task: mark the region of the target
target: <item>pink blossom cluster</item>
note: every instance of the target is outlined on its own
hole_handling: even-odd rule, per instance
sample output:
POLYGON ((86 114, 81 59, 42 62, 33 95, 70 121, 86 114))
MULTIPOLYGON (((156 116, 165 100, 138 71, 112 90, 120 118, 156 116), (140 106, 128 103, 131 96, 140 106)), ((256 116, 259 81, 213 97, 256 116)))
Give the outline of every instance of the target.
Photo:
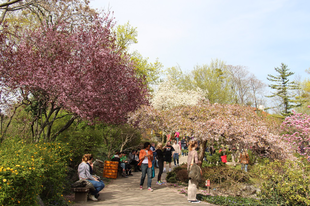
POLYGON ((292 115, 286 118, 281 125, 282 139, 286 141, 290 144, 291 148, 298 152, 300 155, 307 156, 308 159, 310 159, 310 143, 309 145, 310 139, 310 115, 307 114, 297 113, 294 110, 292 115))
POLYGON ((181 135, 192 136, 203 141, 206 140, 210 142, 220 142, 228 144, 233 144, 237 143, 243 147, 250 147, 258 153, 263 153, 267 156, 276 159, 282 159, 290 157, 290 148, 288 144, 282 140, 276 129, 267 122, 264 118, 257 115, 252 108, 238 105, 233 105, 211 104, 206 102, 195 105, 179 106, 166 110, 158 110, 150 106, 144 106, 130 116, 129 122, 141 128, 150 128, 156 131, 162 131, 168 133, 175 131, 180 131, 181 135))
POLYGON ((96 119, 112 123, 123 122, 128 112, 133 111, 142 104, 147 104, 147 90, 146 85, 143 85, 142 79, 137 78, 133 65, 129 58, 116 43, 114 35, 112 31, 113 21, 107 14, 104 18, 95 18, 90 25, 82 25, 69 31, 66 25, 60 24, 55 27, 45 26, 32 30, 26 30, 20 39, 8 38, 6 29, 3 29, 0 34, 0 84, 2 88, 1 97, 10 97, 4 90, 18 90, 23 98, 35 97, 39 96, 49 103, 65 109, 73 114, 92 121, 96 119))

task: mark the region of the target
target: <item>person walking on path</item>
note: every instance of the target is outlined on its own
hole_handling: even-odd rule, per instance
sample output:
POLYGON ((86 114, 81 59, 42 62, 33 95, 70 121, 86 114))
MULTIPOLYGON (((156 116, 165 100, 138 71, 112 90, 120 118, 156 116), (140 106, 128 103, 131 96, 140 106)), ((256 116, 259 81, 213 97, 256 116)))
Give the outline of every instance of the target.
MULTIPOLYGON (((171 145, 170 141, 168 141, 166 146, 164 148, 165 162, 168 162, 169 164, 169 172, 171 172, 171 167, 172 157, 172 153, 174 150, 174 149, 171 145)), ((164 162, 164 172, 166 171, 165 164, 164 162)))
POLYGON ((95 177, 91 175, 90 167, 91 169, 91 167, 88 163, 89 160, 91 164, 92 163, 91 161, 93 158, 94 157, 90 154, 84 154, 83 158, 82 156, 82 161, 79 165, 78 167, 78 171, 79 179, 82 180, 86 180, 92 183, 92 184, 95 188, 95 191, 91 191, 91 192, 88 198, 91 200, 96 201, 98 201, 97 197, 99 196, 99 193, 105 186, 103 182, 99 180, 95 177))
MULTIPOLYGON (((187 169, 189 173, 192 163, 196 163, 197 164, 199 163, 198 159, 198 155, 196 149, 198 146, 198 145, 197 141, 190 141, 189 144, 189 151, 187 161, 187 169)), ((188 201, 192 203, 200 203, 200 201, 196 199, 197 189, 198 185, 198 181, 196 180, 190 179, 188 185, 188 201)))
POLYGON ((248 153, 246 149, 244 149, 240 155, 239 162, 240 160, 241 166, 241 170, 245 170, 243 171, 247 172, 247 170, 249 162, 249 157, 248 153))
POLYGON ((179 156, 181 153, 180 146, 175 139, 173 146, 174 151, 173 154, 174 165, 176 166, 177 164, 179 167, 179 156))
POLYGON ((179 137, 180 133, 179 132, 175 132, 175 135, 174 136, 178 144, 179 140, 179 137))
POLYGON ((139 165, 141 165, 142 174, 140 182, 140 191, 141 189, 142 191, 146 173, 148 177, 147 182, 147 186, 149 191, 153 191, 152 187, 151 189, 152 175, 152 167, 153 153, 150 149, 151 144, 149 142, 145 142, 144 145, 144 149, 141 150, 139 156, 139 161, 140 159, 139 165))
POLYGON ((163 172, 164 162, 164 154, 162 150, 162 143, 159 143, 157 146, 156 151, 157 155, 156 157, 158 161, 159 170, 158 174, 157 183, 158 184, 160 185, 164 183, 161 181, 161 177, 163 172))
POLYGON ((185 136, 183 136, 182 140, 179 142, 181 142, 182 156, 185 156, 185 153, 183 153, 183 150, 185 150, 187 145, 187 141, 185 136))

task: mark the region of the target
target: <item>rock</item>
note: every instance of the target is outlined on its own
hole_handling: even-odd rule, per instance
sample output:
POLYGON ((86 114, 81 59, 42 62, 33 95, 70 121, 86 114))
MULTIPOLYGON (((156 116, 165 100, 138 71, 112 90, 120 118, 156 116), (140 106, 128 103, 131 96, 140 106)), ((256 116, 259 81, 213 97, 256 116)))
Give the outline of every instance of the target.
POLYGON ((42 200, 38 194, 37 199, 37 204, 40 206, 44 206, 44 204, 42 200))
POLYGON ((103 167, 102 168, 104 167, 104 162, 98 159, 96 159, 93 164, 99 167, 103 167))

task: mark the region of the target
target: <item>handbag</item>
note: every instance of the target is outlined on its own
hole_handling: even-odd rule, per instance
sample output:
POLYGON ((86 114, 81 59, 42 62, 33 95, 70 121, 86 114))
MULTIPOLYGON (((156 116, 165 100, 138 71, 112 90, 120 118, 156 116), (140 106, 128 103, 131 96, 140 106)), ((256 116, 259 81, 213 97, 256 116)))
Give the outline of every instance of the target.
POLYGON ((192 159, 190 168, 188 176, 189 179, 192 180, 200 182, 201 180, 202 172, 200 167, 195 163, 194 162, 194 156, 192 159))
POLYGON ((152 167, 152 173, 151 178, 154 178, 155 176, 155 169, 153 164, 152 167))
POLYGON ((72 188, 84 187, 91 190, 92 191, 96 191, 96 190, 92 183, 84 179, 80 180, 79 180, 74 183, 70 186, 72 186, 72 188))

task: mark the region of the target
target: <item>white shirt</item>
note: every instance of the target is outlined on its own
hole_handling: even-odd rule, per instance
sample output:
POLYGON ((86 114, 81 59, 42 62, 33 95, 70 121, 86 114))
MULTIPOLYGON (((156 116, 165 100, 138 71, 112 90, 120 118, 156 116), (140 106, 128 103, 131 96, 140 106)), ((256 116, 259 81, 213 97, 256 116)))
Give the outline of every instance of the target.
MULTIPOLYGON (((142 164, 148 164, 148 157, 145 157, 143 161, 142 160, 142 164)), ((148 150, 146 150, 146 154, 148 154, 148 150)))

